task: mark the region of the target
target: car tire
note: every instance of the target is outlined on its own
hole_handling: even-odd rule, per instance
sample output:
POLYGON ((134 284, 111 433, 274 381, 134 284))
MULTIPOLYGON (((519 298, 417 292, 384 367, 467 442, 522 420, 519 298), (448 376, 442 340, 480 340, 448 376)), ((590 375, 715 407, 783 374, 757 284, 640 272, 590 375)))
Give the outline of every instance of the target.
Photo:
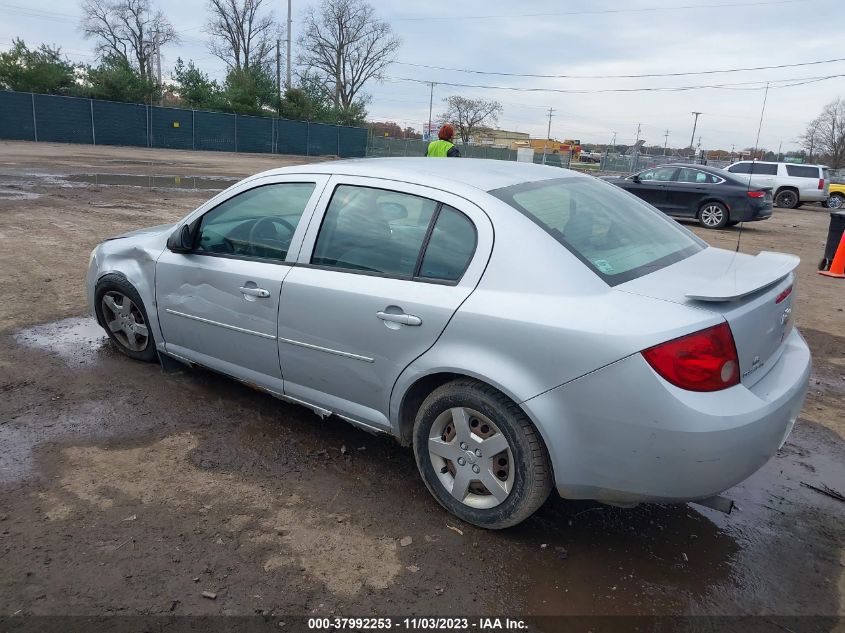
POLYGON ((492 387, 470 379, 458 379, 437 388, 424 400, 417 413, 413 431, 413 445, 417 466, 427 489, 444 508, 465 522, 488 529, 501 529, 516 525, 530 516, 546 501, 552 488, 552 471, 546 447, 539 433, 528 418, 514 402, 492 387))
POLYGON ((799 197, 797 192, 792 189, 781 189, 776 193, 774 200, 774 206, 779 208, 792 209, 796 208, 799 204, 799 197))
POLYGON ((698 215, 698 221, 704 227, 710 229, 720 229, 726 226, 730 220, 730 216, 727 208, 724 204, 714 201, 708 201, 701 205, 698 215))
POLYGON ((845 204, 845 196, 839 193, 830 194, 830 195, 825 204, 826 207, 832 209, 838 209, 842 208, 845 204))
POLYGON ((157 361, 157 352, 154 338, 143 302, 137 291, 124 277, 117 275, 107 275, 98 282, 95 291, 95 307, 97 319, 119 351, 129 357, 139 361, 152 362, 157 361))

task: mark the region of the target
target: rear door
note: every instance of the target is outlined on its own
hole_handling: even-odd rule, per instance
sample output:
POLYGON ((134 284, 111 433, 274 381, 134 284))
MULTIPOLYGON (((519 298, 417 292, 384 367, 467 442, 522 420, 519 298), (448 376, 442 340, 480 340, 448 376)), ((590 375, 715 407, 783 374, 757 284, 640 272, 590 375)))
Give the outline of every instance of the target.
POLYGON ((280 359, 285 378, 285 394, 292 398, 320 406, 349 419, 377 428, 389 428, 388 408, 391 389, 402 370, 434 344, 456 310, 475 288, 490 256, 494 233, 487 215, 474 204, 446 192, 398 182, 370 178, 333 176, 307 233, 299 259, 282 286, 278 330, 280 359))
POLYGON ((700 202, 712 189, 717 180, 715 177, 701 170, 691 167, 682 167, 677 170, 672 183, 667 186, 666 212, 672 215, 690 217, 696 217, 700 202))
POLYGON ((328 176, 295 175, 257 179, 233 190, 230 196, 202 213, 198 219, 200 223, 194 250, 188 253, 163 252, 156 265, 156 296, 158 315, 168 353, 190 360, 276 392, 283 391, 277 344, 277 320, 282 282, 299 251, 308 221, 328 176))

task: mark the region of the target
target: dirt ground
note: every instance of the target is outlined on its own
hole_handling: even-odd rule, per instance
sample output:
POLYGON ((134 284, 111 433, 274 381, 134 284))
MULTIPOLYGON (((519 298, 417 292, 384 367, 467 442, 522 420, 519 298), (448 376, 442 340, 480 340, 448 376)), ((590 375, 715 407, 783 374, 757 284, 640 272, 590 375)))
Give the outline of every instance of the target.
MULTIPOLYGON (((743 227, 741 251, 776 250, 799 254, 797 323, 814 352, 814 372, 806 405, 788 443, 761 471, 726 493, 740 506, 730 517, 696 506, 642 506, 627 510, 552 498, 534 517, 514 529, 489 533, 458 522, 435 503, 419 480, 411 451, 333 418, 321 421, 309 411, 277 400, 201 369, 164 375, 159 367, 130 361, 113 350, 85 312, 83 281, 90 251, 101 239, 133 229, 177 220, 231 180, 300 159, 271 156, 0 142, 0 605, 0 616, 19 614, 65 615, 280 614, 294 615, 517 614, 531 616, 570 614, 845 615, 845 504, 801 484, 828 485, 845 493, 845 282, 816 275, 826 236, 829 213, 815 206, 776 211, 772 219, 743 227)), ((713 245, 735 249, 739 228, 716 232, 692 228, 713 245)))

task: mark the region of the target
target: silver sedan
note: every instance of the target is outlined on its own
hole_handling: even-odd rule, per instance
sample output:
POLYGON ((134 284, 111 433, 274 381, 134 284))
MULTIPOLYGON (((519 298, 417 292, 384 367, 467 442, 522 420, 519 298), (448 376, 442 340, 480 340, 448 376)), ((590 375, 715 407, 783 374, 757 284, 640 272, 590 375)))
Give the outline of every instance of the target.
POLYGON ((334 415, 368 431, 389 434, 413 449, 423 481, 440 505, 467 522, 494 529, 511 526, 533 514, 554 487, 563 497, 626 504, 704 500, 738 483, 760 468, 784 443, 802 406, 811 365, 808 347, 792 323, 795 256, 764 252, 751 256, 713 248, 652 207, 611 184, 553 167, 483 160, 369 159, 275 169, 247 178, 208 201, 178 223, 129 233, 102 243, 92 253, 86 283, 90 308, 118 348, 133 359, 206 366, 325 416, 334 415))

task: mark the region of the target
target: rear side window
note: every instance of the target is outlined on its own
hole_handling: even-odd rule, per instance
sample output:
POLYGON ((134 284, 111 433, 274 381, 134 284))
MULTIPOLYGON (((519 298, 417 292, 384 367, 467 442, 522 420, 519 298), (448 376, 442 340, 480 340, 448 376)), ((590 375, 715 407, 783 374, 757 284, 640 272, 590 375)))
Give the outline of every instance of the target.
POLYGON ((456 281, 460 278, 469 264, 476 247, 476 233, 474 225, 465 215, 445 204, 440 210, 435 223, 420 267, 419 276, 432 279, 456 281))
POLYGON ((785 165, 788 176, 817 179, 820 179, 819 169, 818 167, 814 167, 802 165, 789 164, 785 165))
POLYGON ((732 173, 745 174, 751 174, 751 163, 738 163, 729 167, 727 170, 732 173))
POLYGON ((750 173, 760 175, 777 175, 778 169, 778 164, 762 163, 753 163, 750 173))
POLYGON ((593 270, 610 285, 615 285, 644 275, 686 258, 706 247, 704 243, 663 214, 614 185, 596 179, 584 178, 564 178, 526 183, 489 192, 524 214, 547 232, 593 270))
POLYGON ((676 177, 676 182, 704 184, 713 184, 722 180, 710 174, 694 168, 680 168, 676 177))
POLYGON ((340 185, 335 189, 318 236, 311 262, 313 264, 337 268, 409 277, 414 274, 420 252, 438 203, 432 200, 408 194, 367 187, 340 185))

